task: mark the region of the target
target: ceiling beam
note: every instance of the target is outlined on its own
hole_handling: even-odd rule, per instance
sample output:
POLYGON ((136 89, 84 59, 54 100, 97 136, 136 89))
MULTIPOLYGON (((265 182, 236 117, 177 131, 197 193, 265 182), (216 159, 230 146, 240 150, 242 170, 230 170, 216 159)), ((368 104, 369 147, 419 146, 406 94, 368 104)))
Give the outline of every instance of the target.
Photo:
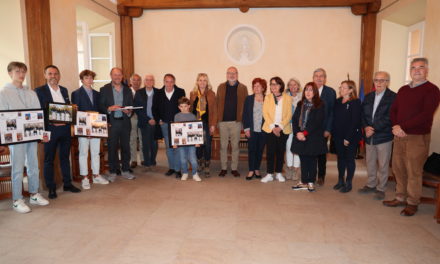
POLYGON ((135 17, 142 15, 142 9, 178 9, 201 8, 239 8, 242 12, 246 12, 251 8, 265 8, 288 7, 331 7, 354 6, 359 6, 355 9, 358 10, 360 6, 368 12, 378 12, 381 0, 297 0, 118 0, 118 11, 120 15, 130 15, 130 11, 135 17))

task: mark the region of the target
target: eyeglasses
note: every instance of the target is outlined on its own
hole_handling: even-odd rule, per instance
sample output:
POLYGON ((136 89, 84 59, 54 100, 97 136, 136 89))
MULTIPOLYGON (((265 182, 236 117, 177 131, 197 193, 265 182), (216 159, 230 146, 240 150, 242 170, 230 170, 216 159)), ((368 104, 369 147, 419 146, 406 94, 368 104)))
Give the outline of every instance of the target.
POLYGON ((388 80, 386 79, 374 79, 373 81, 376 83, 381 83, 388 82, 388 80))
POLYGON ((278 83, 270 83, 270 86, 274 86, 279 85, 278 83))

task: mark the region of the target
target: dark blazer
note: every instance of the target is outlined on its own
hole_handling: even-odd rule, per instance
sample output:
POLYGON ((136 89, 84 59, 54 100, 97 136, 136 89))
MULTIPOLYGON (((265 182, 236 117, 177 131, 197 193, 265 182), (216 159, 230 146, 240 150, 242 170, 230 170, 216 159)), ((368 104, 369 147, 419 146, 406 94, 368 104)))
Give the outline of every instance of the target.
MULTIPOLYGON (((113 94, 112 85, 113 84, 109 83, 105 85, 100 89, 100 101, 99 106, 100 112, 108 115, 110 123, 115 120, 114 117, 114 112, 109 113, 108 111, 108 107, 113 105, 115 104, 113 94)), ((133 95, 131 89, 124 84, 122 82, 123 90, 123 103, 122 107, 131 106, 133 106, 133 95)), ((125 120, 129 120, 130 118, 127 114, 123 113, 123 119, 125 120)))
POLYGON ((78 107, 78 111, 94 111, 99 112, 99 92, 93 89, 92 90, 92 94, 93 102, 91 102, 89 97, 84 87, 82 85, 81 87, 74 91, 73 91, 71 96, 72 98, 72 103, 77 105, 78 107))
POLYGON ((178 99, 185 96, 185 90, 174 85, 174 92, 170 100, 167 97, 165 91, 165 87, 157 91, 154 96, 153 101, 153 115, 156 121, 157 122, 161 121, 166 123, 173 122, 175 114, 179 113, 178 104, 178 99))
POLYGON ((324 101, 325 105, 325 113, 324 130, 330 132, 332 131, 333 120, 334 116, 333 112, 334 106, 336 99, 336 93, 334 89, 325 85, 324 84, 320 98, 324 101))
MULTIPOLYGON (((148 122, 150 119, 147 115, 148 100, 148 96, 146 92, 146 88, 143 88, 136 91, 134 98, 134 106, 137 107, 144 107, 141 109, 136 109, 135 112, 137 114, 138 120, 138 127, 140 128, 144 128, 147 126, 148 122)), ((154 104, 154 97, 159 91, 159 89, 155 88, 153 88, 154 93, 153 96, 153 106, 154 104)), ((154 113, 153 113, 153 117, 154 117, 154 113)), ((152 113, 153 109, 152 107, 152 113)))
POLYGON ((323 136, 324 130, 323 124, 325 120, 325 104, 324 102, 317 108, 312 107, 310 111, 307 123, 305 129, 307 131, 306 140, 304 141, 300 141, 296 138, 297 132, 302 132, 299 125, 300 115, 301 115, 302 101, 300 101, 297 106, 294 113, 292 121, 292 125, 293 133, 294 137, 292 142, 291 151, 299 155, 308 155, 315 156, 327 153, 327 147, 326 140, 323 136))
POLYGON ((359 99, 351 100, 345 103, 342 103, 342 98, 337 98, 334 108, 334 115, 332 133, 332 138, 346 140, 351 143, 358 144, 358 142, 361 138, 362 135, 361 130, 361 103, 359 99))
MULTIPOLYGON (((35 89, 35 91, 37 95, 40 102, 41 108, 45 109, 44 110, 45 115, 47 116, 47 110, 48 103, 54 103, 48 84, 39 87, 35 89)), ((60 86, 59 85, 61 93, 66 104, 70 104, 69 96, 67 88, 60 86)), ((45 126, 47 127, 48 123, 49 124, 47 120, 45 118, 45 126)))
POLYGON ((375 97, 375 91, 371 92, 365 96, 365 98, 362 104, 362 110, 361 114, 362 118, 362 127, 370 126, 374 128, 375 132, 372 137, 366 138, 366 143, 374 145, 381 144, 387 142, 392 141, 394 137, 392 133, 392 125, 390 117, 390 110, 396 96, 396 93, 387 88, 384 92, 383 96, 377 108, 373 119, 373 112, 375 97))
MULTIPOLYGON (((242 119, 243 125, 243 129, 247 129, 249 128, 251 132, 254 132, 254 125, 253 110, 255 98, 255 95, 253 94, 248 96, 247 96, 244 103, 242 119)), ((264 121, 264 118, 261 119, 263 119, 261 124, 263 125, 264 121)))

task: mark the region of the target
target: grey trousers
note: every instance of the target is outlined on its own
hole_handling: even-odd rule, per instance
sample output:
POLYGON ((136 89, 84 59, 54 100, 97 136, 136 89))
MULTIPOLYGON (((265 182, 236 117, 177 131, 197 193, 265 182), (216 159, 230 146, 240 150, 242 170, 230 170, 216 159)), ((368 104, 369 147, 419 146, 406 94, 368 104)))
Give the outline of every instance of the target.
POLYGON ((227 170, 228 158, 227 149, 228 151, 228 144, 230 140, 231 146, 232 151, 231 156, 232 161, 231 162, 231 170, 237 170, 238 166, 239 152, 239 144, 241 128, 241 122, 231 121, 226 122, 219 122, 220 143, 221 147, 220 149, 221 169, 223 170, 227 170))
POLYGON ((377 191, 385 191, 388 178, 389 174, 389 164, 391 156, 392 148, 392 141, 376 145, 366 144, 366 159, 368 179, 367 182, 367 186, 372 188, 376 187, 377 191))

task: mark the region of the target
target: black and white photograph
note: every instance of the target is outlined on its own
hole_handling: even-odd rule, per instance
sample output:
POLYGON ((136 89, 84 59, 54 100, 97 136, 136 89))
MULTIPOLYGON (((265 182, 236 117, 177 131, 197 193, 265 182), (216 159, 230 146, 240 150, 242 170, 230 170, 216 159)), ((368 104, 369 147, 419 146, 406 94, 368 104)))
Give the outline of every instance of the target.
POLYGON ((170 128, 170 132, 171 142, 178 146, 182 146, 199 145, 203 144, 203 123, 200 121, 193 121, 189 122, 179 122, 171 123, 170 128))
POLYGON ((73 105, 68 104, 50 103, 48 105, 48 119, 50 122, 59 123, 72 123, 73 121, 73 105))

